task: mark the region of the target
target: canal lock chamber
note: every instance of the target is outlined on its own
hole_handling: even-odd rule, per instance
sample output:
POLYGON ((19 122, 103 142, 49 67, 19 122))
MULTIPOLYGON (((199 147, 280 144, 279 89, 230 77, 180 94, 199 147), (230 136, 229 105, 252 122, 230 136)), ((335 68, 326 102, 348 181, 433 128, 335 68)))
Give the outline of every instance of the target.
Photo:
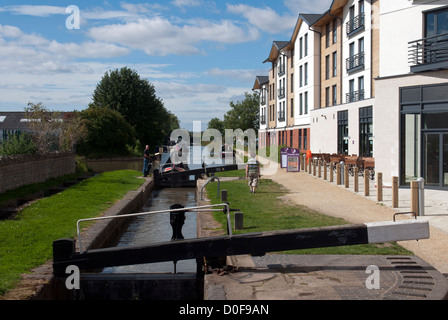
MULTIPOLYGON (((70 290, 70 299, 77 300, 204 300, 204 275, 202 269, 202 261, 190 260, 172 261, 131 265, 126 266, 108 267, 101 270, 95 270, 95 273, 81 273, 80 277, 79 290, 70 290)), ((174 232, 170 220, 170 212, 159 213, 134 217, 128 224, 119 238, 114 247, 139 246, 177 240, 172 240, 174 232)), ((152 190, 149 198, 140 211, 147 212, 166 210, 177 204, 187 207, 197 207, 196 188, 163 188, 152 190)), ((185 239, 197 238, 197 212, 185 212, 185 219, 181 232, 185 239)))

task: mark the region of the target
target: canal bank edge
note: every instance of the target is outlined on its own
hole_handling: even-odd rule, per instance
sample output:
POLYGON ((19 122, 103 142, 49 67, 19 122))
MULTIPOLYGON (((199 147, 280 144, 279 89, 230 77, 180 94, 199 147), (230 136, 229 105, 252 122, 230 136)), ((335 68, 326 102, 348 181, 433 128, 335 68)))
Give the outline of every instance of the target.
MULTIPOLYGON (((19 284, 0 298, 0 300, 65 300, 67 293, 65 289, 60 287, 60 282, 53 277, 53 272, 52 259, 44 264, 34 269, 28 274, 23 274, 19 284)), ((129 221, 126 217, 122 219, 101 220, 82 231, 81 235, 83 248, 91 249, 108 246, 116 240, 124 230, 129 221)), ((146 178, 145 181, 137 190, 128 192, 125 196, 110 208, 104 212, 102 216, 115 216, 132 213, 139 211, 149 198, 154 187, 154 182, 152 178, 146 178)))

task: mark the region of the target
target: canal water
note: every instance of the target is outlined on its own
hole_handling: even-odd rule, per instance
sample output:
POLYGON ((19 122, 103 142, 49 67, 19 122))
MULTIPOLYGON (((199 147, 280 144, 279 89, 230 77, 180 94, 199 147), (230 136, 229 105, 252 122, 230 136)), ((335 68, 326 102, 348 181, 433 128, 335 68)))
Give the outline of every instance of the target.
MULTIPOLYGON (((170 212, 136 217, 134 221, 128 226, 127 230, 120 239, 115 247, 133 246, 137 246, 162 242, 170 242, 173 234, 170 222, 170 212)), ((168 188, 153 191, 150 198, 140 212, 148 212, 169 209, 172 204, 180 204, 186 207, 192 207, 196 206, 196 188, 168 188)), ((174 262, 162 262, 156 263, 105 268, 102 273, 174 273, 174 262)), ((197 238, 197 212, 185 212, 185 223, 182 229, 182 234, 185 239, 197 238)), ((176 263, 176 273, 196 273, 196 260, 181 260, 176 263)))

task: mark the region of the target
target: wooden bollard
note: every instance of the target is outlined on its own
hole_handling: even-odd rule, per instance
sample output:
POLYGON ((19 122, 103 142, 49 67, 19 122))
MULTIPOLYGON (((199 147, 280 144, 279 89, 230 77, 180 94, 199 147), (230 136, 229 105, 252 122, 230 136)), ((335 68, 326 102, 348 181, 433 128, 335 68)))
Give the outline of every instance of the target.
POLYGON ((383 201, 383 181, 382 174, 380 171, 377 175, 377 200, 378 202, 383 201))
POLYGON ((398 188, 398 177, 394 177, 396 176, 392 177, 392 207, 394 208, 398 208, 399 197, 398 188))
POLYGON ((418 181, 411 181, 411 212, 414 212, 416 216, 419 214, 419 185, 418 181))
POLYGON ((313 159, 313 176, 316 176, 316 161, 317 160, 313 159))
POLYGON ((369 196, 370 194, 370 192, 369 187, 370 189, 369 183, 369 179, 370 171, 367 169, 365 169, 364 172, 364 192, 365 196, 369 196))
POLYGON ((235 212, 234 217, 234 229, 237 230, 243 230, 243 213, 241 212, 235 212))
POLYGON ((349 169, 347 165, 345 165, 344 168, 344 180, 345 188, 349 188, 349 169))
POLYGON ((333 179, 334 173, 334 165, 332 161, 330 164, 330 170, 329 168, 330 172, 329 171, 330 175, 330 182, 332 182, 335 180, 333 179))
POLYGON ((339 163, 337 164, 336 165, 336 179, 337 185, 340 185, 341 183, 341 167, 339 163))
POLYGON ((311 174, 312 172, 311 166, 313 165, 311 165, 312 159, 310 158, 308 158, 308 173, 311 174))
POLYGON ((323 179, 326 180, 327 180, 327 164, 325 160, 323 162, 323 179))
POLYGON ((318 178, 321 178, 322 162, 321 160, 318 160, 318 178))
POLYGON ((359 171, 358 167, 355 167, 354 170, 354 192, 359 192, 359 179, 358 174, 359 176, 359 171))

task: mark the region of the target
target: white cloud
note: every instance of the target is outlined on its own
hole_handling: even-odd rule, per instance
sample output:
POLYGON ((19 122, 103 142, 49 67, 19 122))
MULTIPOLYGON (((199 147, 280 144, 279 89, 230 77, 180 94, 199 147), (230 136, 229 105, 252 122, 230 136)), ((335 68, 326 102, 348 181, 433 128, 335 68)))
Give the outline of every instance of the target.
POLYGON ((201 1, 199 0, 176 0, 172 1, 172 4, 178 7, 196 7, 201 5, 201 1))
POLYGON ((276 12, 272 9, 268 7, 262 9, 242 4, 234 5, 227 4, 227 10, 232 13, 239 14, 243 16, 247 19, 250 24, 265 32, 274 34, 279 33, 293 29, 297 20, 296 16, 285 14, 281 16, 276 12))
POLYGON ((177 25, 162 17, 156 17, 152 18, 142 18, 137 21, 120 24, 113 24, 90 29, 87 34, 94 40, 107 42, 127 46, 134 49, 142 50, 149 55, 157 55, 162 56, 170 54, 189 55, 200 54, 201 52, 197 45, 204 41, 208 41, 222 43, 239 43, 256 39, 260 36, 257 31, 253 29, 246 31, 229 21, 225 20, 218 22, 214 22, 203 20, 190 20, 189 24, 177 25))
POLYGON ((54 14, 61 14, 65 15, 66 7, 53 6, 41 5, 14 5, 10 6, 6 6, 0 9, 0 10, 4 11, 8 11, 18 15, 27 15, 41 17, 47 17, 54 14))

